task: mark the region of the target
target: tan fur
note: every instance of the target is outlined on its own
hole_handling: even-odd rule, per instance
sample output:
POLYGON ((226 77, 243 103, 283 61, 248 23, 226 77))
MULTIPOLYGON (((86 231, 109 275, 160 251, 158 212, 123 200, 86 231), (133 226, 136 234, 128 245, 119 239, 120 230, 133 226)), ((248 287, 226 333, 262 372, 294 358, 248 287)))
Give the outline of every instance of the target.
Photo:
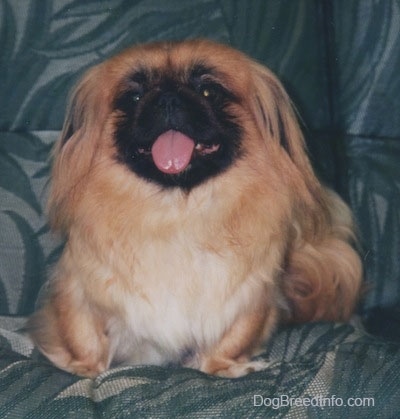
POLYGON ((280 83, 271 72, 237 51, 208 41, 188 41, 180 44, 164 43, 135 47, 90 70, 74 92, 62 136, 56 148, 49 207, 52 226, 67 236, 65 250, 55 270, 51 293, 41 309, 32 316, 29 323, 33 339, 45 355, 58 367, 77 374, 93 377, 118 362, 131 364, 181 362, 183 348, 194 350, 196 355, 184 364, 208 373, 234 377, 265 367, 265 363, 249 360, 257 349, 270 335, 282 315, 284 304, 290 305, 290 321, 347 320, 353 311, 360 287, 361 267, 359 258, 349 243, 353 239, 351 214, 340 198, 323 187, 315 177, 304 149, 304 142, 289 99, 280 83), (225 172, 197 187, 188 194, 175 190, 166 190, 139 178, 114 159, 113 130, 115 120, 111 110, 111 103, 122 81, 138 64, 163 70, 188 68, 193 61, 210 63, 218 72, 219 82, 242 99, 230 108, 244 129, 244 156, 225 172))

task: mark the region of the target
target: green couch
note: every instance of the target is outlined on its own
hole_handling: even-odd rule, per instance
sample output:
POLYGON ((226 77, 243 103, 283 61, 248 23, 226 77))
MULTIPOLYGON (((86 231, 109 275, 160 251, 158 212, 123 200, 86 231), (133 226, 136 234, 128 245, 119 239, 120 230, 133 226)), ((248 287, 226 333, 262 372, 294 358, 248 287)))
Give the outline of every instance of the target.
POLYGON ((394 0, 149 0, 0 0, 0 418, 116 418, 139 417, 237 417, 394 418, 400 414, 400 42, 400 0, 394 0), (49 176, 49 152, 61 129, 68 91, 85 69, 133 43, 159 39, 207 37, 231 44, 266 64, 279 75, 300 111, 313 163, 324 182, 336 189, 353 208, 359 227, 366 278, 366 294, 351 325, 335 324, 311 324, 280 328, 261 355, 272 363, 268 369, 234 380, 212 377, 194 370, 175 367, 138 366, 112 369, 93 380, 80 378, 56 369, 40 356, 23 333, 23 325, 47 279, 49 268, 59 257, 62 244, 48 229, 44 210, 49 176))

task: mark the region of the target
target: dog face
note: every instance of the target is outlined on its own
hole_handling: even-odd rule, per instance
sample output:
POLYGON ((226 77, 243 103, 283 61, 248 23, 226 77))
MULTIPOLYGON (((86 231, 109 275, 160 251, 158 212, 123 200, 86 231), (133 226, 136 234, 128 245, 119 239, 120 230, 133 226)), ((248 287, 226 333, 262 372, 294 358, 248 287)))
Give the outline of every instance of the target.
POLYGON ((136 46, 89 70, 73 92, 61 137, 55 149, 49 207, 52 226, 66 234, 67 244, 56 269, 52 290, 43 307, 30 320, 31 335, 41 350, 59 367, 81 375, 94 376, 108 368, 114 362, 166 364, 179 363, 210 373, 234 377, 265 367, 264 363, 250 361, 250 357, 271 332, 283 315, 294 321, 347 319, 354 308, 361 278, 360 260, 349 243, 353 236, 351 215, 345 204, 317 181, 306 154, 302 135, 289 99, 282 85, 269 70, 233 48, 203 40, 194 40, 179 43, 167 42, 136 46))
POLYGON ((123 80, 120 90, 113 104, 117 118, 115 137, 118 159, 136 174, 149 181, 157 183, 165 187, 178 187, 189 190, 223 171, 232 164, 240 155, 242 136, 241 128, 236 120, 232 106, 241 100, 219 81, 218 71, 193 61, 187 68, 165 68, 158 69, 150 68, 145 65, 123 80))
MULTIPOLYGON (((140 178, 164 187, 177 187, 187 191, 224 172, 244 155, 257 160, 265 151, 264 137, 268 134, 270 144, 278 142, 295 159, 301 156, 302 138, 288 117, 280 115, 281 105, 287 106, 290 112, 289 99, 278 81, 267 69, 255 63, 239 52, 222 45, 204 41, 189 41, 185 43, 162 43, 136 47, 99 66, 88 73, 74 95, 60 145, 64 146, 68 142, 78 143, 77 138, 85 134, 86 144, 96 128, 89 121, 94 118, 100 135, 96 135, 96 149, 101 141, 107 141, 112 148, 114 160, 124 165, 140 178), (84 132, 90 125, 90 132, 84 132)), ((307 170, 307 160, 303 159, 301 169, 307 170)))

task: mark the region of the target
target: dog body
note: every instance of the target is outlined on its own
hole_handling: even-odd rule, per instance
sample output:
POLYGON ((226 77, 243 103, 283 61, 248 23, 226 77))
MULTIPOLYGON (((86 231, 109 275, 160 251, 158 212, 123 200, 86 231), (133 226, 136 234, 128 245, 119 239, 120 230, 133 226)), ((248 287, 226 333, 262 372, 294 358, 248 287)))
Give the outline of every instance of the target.
POLYGON ((77 374, 93 377, 115 364, 159 364, 178 363, 210 373, 234 377, 265 367, 265 363, 250 360, 283 316, 292 321, 347 320, 357 299, 361 275, 360 259, 349 243, 353 236, 351 215, 345 204, 332 192, 322 187, 314 175, 304 150, 303 140, 287 95, 271 72, 237 51, 208 41, 197 40, 180 43, 157 43, 133 48, 90 70, 78 86, 73 96, 62 135, 56 148, 49 208, 53 227, 65 233, 67 240, 63 254, 55 269, 51 290, 44 304, 30 319, 29 326, 33 339, 44 354, 58 367, 77 374))

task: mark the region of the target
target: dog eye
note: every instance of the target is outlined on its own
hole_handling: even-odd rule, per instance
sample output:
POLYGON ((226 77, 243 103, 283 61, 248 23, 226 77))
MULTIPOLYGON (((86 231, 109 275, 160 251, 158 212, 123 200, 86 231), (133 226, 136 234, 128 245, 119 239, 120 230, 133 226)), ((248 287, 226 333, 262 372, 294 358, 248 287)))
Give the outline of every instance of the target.
POLYGON ((211 93, 209 88, 203 88, 202 91, 202 95, 205 97, 209 97, 211 93))
POLYGON ((216 87, 209 84, 205 85, 200 86, 198 90, 200 94, 204 97, 208 99, 211 99, 217 96, 218 92, 217 88, 216 87))
POLYGON ((133 92, 132 98, 134 102, 139 102, 143 95, 142 93, 136 92, 134 94, 133 92))

